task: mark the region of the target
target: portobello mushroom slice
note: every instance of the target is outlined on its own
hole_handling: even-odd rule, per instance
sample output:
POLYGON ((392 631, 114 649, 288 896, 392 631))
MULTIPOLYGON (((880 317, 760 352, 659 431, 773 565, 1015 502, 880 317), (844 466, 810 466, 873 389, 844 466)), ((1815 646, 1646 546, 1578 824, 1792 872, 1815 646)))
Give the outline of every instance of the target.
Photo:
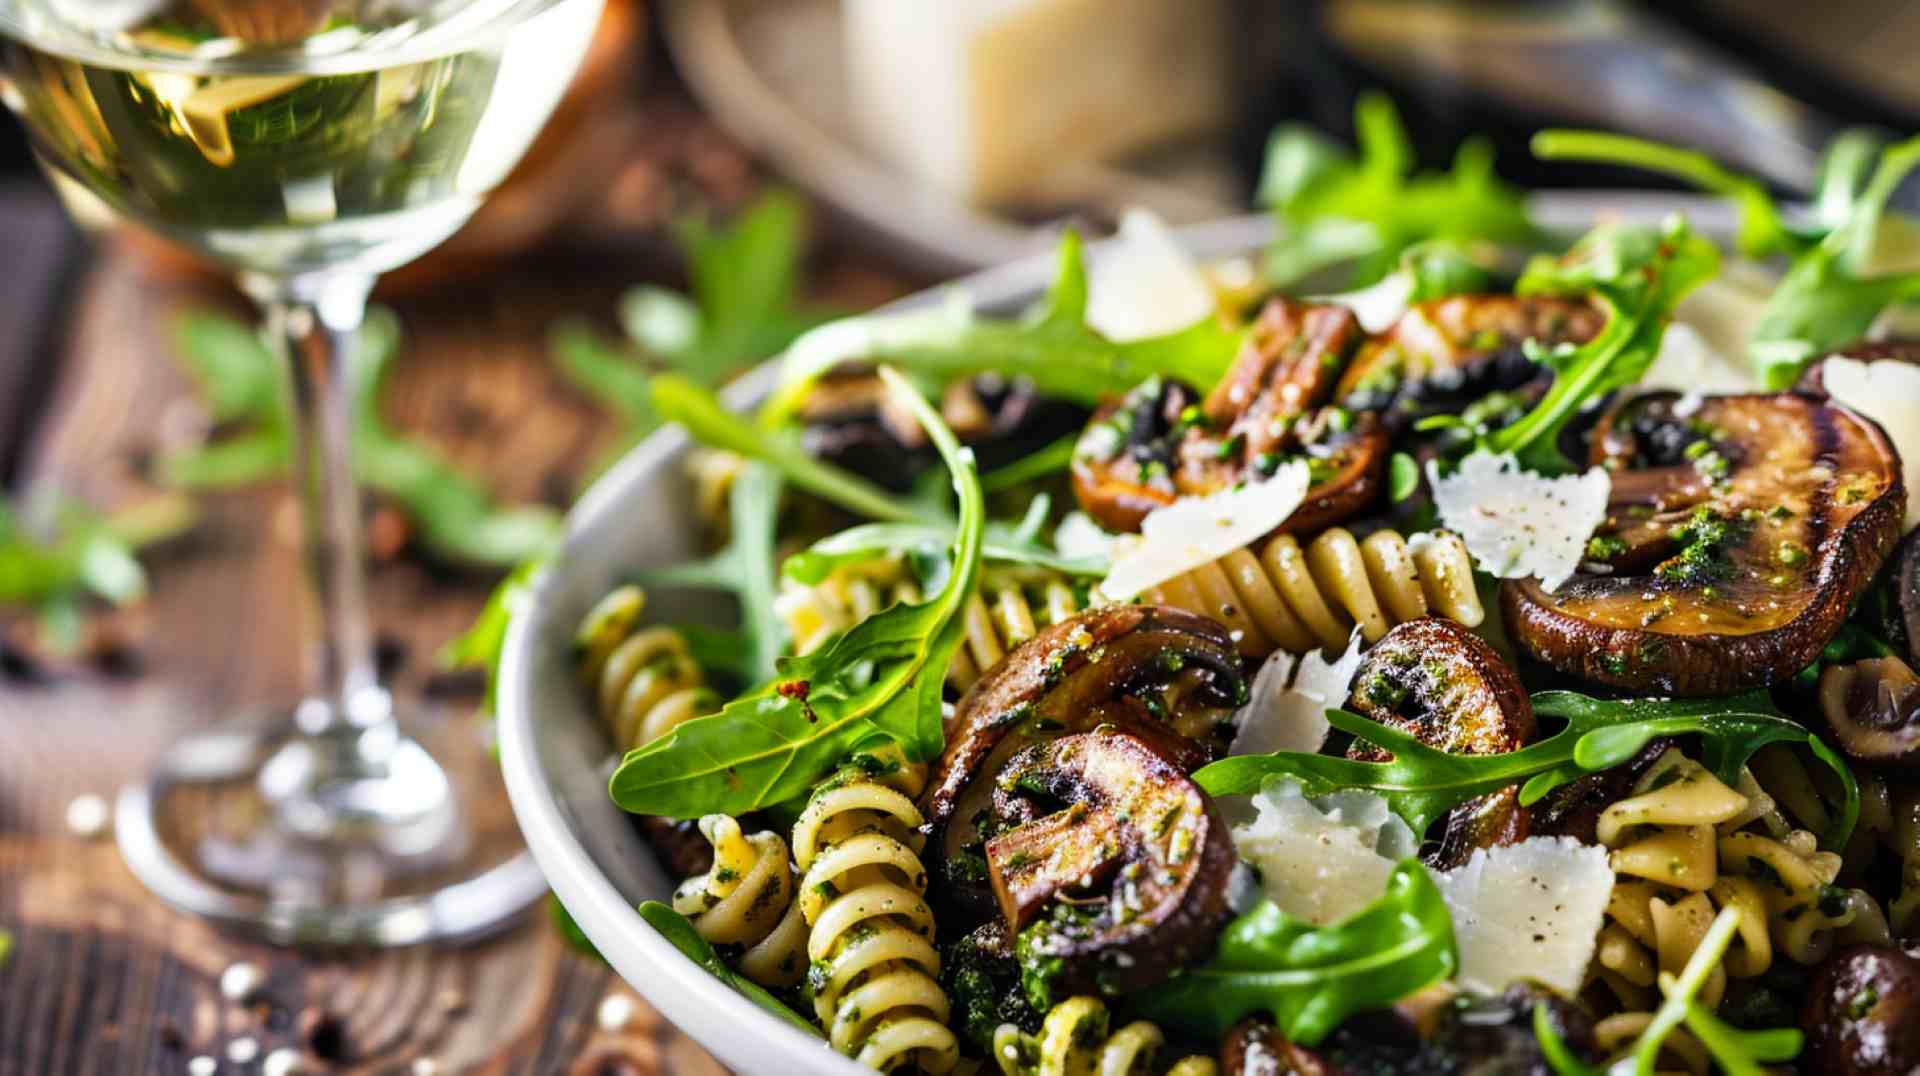
MULTIPOLYGON (((1527 694, 1517 676, 1490 645, 1456 622, 1432 617, 1407 621, 1390 630, 1366 655, 1356 672, 1347 707, 1379 723, 1403 730, 1434 749, 1457 754, 1501 754, 1518 750, 1532 741, 1538 726, 1527 694)), ((1518 804, 1518 788, 1508 788, 1471 800, 1448 813, 1438 849, 1425 858, 1441 869, 1465 863, 1474 849, 1514 843, 1530 835, 1529 813, 1518 804)), ((1375 745, 1356 740, 1347 751, 1349 758, 1383 762, 1393 756, 1375 745)))
POLYGON ((1803 1071, 1844 1076, 1894 1076, 1920 1069, 1920 960, 1911 951, 1862 944, 1836 952, 1817 969, 1800 1021, 1809 1034, 1800 1060, 1803 1071))
POLYGON ((1217 622, 1172 608, 1134 605, 1097 608, 1053 625, 1010 652, 960 700, 948 730, 946 749, 934 766, 920 806, 927 823, 930 865, 948 884, 941 888, 942 900, 974 914, 987 914, 994 906, 983 856, 996 778, 1015 754, 1031 745, 1109 725, 1134 737, 1184 774, 1223 754, 1231 741, 1230 718, 1248 691, 1234 642, 1217 622))
POLYGON ((1552 371, 1528 356, 1523 344, 1529 339, 1544 347, 1585 343, 1597 335, 1605 323, 1604 313, 1589 304, 1561 299, 1504 295, 1461 295, 1420 303, 1409 309, 1390 329, 1365 341, 1333 390, 1333 399, 1352 411, 1378 413, 1386 427, 1397 435, 1421 418, 1440 413, 1457 414, 1496 393, 1518 393, 1524 401, 1537 396, 1552 379, 1552 371))
POLYGON ((1037 1010, 1079 992, 1119 997, 1156 984, 1189 962, 1207 957, 1229 915, 1229 878, 1236 860, 1227 824, 1211 801, 1181 770, 1146 742, 1109 726, 1028 746, 994 780, 994 821, 999 830, 985 845, 991 883, 1003 922, 1014 936, 1031 1000, 1037 1010))
POLYGON ((1877 768, 1920 773, 1920 678, 1906 662, 1892 656, 1827 667, 1820 677, 1818 688, 1821 711, 1842 750, 1851 758, 1877 768))
POLYGON ((1289 458, 1305 458, 1312 471, 1312 486, 1304 504, 1278 531, 1326 527, 1363 510, 1378 497, 1390 445, 1388 434, 1372 418, 1322 406, 1361 331, 1348 308, 1276 300, 1266 308, 1227 377, 1202 402, 1196 390, 1181 382, 1152 379, 1097 412, 1080 440, 1072 465, 1073 486, 1081 507, 1110 531, 1136 531, 1145 515, 1184 496, 1202 496, 1270 475, 1289 458))
POLYGON ((1552 594, 1533 580, 1508 581, 1500 592, 1506 623, 1524 652, 1560 671, 1623 689, 1693 696, 1725 694, 1787 680, 1817 658, 1897 541, 1906 499, 1897 454, 1879 427, 1838 406, 1798 393, 1710 397, 1690 407, 1672 393, 1655 393, 1622 403, 1595 428, 1592 461, 1614 472, 1609 514, 1590 546, 1591 561, 1552 594))

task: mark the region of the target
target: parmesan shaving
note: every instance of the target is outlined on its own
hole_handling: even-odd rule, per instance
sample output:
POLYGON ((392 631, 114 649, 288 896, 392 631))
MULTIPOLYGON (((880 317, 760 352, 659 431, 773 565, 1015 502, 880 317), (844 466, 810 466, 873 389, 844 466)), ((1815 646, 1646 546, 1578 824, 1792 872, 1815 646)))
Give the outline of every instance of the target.
POLYGON ((1239 854, 1259 869, 1264 894, 1286 913, 1321 926, 1338 921, 1381 896, 1396 864, 1415 852, 1418 843, 1405 823, 1391 812, 1384 798, 1367 791, 1345 791, 1326 797, 1307 799, 1298 782, 1282 779, 1252 799, 1257 813, 1252 823, 1234 828, 1233 835, 1239 854))
POLYGON ((1159 216, 1142 209, 1128 209, 1120 220, 1115 242, 1097 250, 1088 269, 1087 325, 1111 341, 1124 342, 1173 333, 1187 328, 1214 313, 1215 297, 1199 266, 1179 244, 1159 216))
POLYGON ((1230 749, 1230 755, 1265 754, 1279 751, 1318 752, 1331 727, 1324 714, 1327 708, 1343 705, 1361 659, 1362 636, 1356 627, 1345 654, 1329 664, 1317 648, 1298 661, 1285 651, 1276 651, 1268 657, 1254 677, 1249 702, 1235 716, 1237 731, 1230 749))
POLYGON ((1920 366, 1896 360, 1882 360, 1869 363, 1837 355, 1825 359, 1821 378, 1830 398, 1877 422, 1899 453, 1903 467, 1908 504, 1902 532, 1920 526, 1920 366))
POLYGON ((1296 459, 1281 465, 1271 477, 1204 496, 1182 498, 1145 516, 1138 536, 1124 536, 1114 544, 1112 566, 1100 589, 1109 600, 1125 601, 1149 588, 1211 562, 1258 539, 1285 521, 1302 504, 1311 481, 1306 460, 1296 459))
POLYGON ((1512 454, 1496 455, 1480 450, 1466 456, 1454 473, 1443 478, 1432 460, 1426 468, 1442 523, 1461 536, 1478 567, 1499 578, 1537 577, 1548 591, 1555 590, 1571 576, 1583 560, 1588 541, 1606 517, 1611 482, 1605 470, 1595 467, 1580 475, 1552 478, 1521 470, 1512 454))
POLYGON ((1453 920, 1460 966, 1455 979, 1466 989, 1496 994, 1515 981, 1532 978, 1570 997, 1578 992, 1593 954, 1614 881, 1606 850, 1565 837, 1533 837, 1517 844, 1476 850, 1466 864, 1434 876, 1453 920))

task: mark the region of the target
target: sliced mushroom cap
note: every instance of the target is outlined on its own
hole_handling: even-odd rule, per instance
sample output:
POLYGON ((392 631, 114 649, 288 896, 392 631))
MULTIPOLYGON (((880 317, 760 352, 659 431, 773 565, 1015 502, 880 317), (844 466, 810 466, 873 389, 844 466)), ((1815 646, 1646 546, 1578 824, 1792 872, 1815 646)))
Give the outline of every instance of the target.
POLYGON ((1694 696, 1724 694, 1787 680, 1816 659, 1894 546, 1907 499, 1896 454, 1879 428, 1844 409, 1799 393, 1710 397, 1690 409, 1669 392, 1628 400, 1595 429, 1592 461, 1614 472, 1609 512, 1589 551, 1595 559, 1551 595, 1533 579, 1504 583, 1500 597, 1509 629, 1526 653, 1568 674, 1626 689, 1694 696))
POLYGON ((1440 413, 1456 413, 1493 392, 1510 392, 1528 386, 1543 388, 1552 378, 1551 370, 1527 356, 1522 344, 1529 339, 1544 347, 1584 343, 1596 336, 1606 321, 1601 311, 1585 303, 1550 298, 1503 295, 1462 295, 1421 303, 1408 310, 1391 329, 1364 342, 1334 389, 1333 399, 1350 410, 1378 412, 1389 429, 1397 433, 1423 417, 1440 413))
MULTIPOLYGON (((1896 567, 1893 575, 1894 601, 1900 629, 1904 635, 1909 659, 1920 664, 1920 531, 1915 531, 1905 539, 1896 554, 1896 567)), ((1909 496, 1920 496, 1920 492, 1909 491, 1909 496)))
POLYGON ((1154 985, 1190 962, 1206 957, 1229 916, 1228 880, 1236 860, 1227 825, 1209 798, 1177 767, 1144 741, 1110 727, 1030 745, 1016 755, 995 781, 995 824, 1006 827, 987 842, 986 855, 997 904, 1026 964, 1038 960, 1051 967, 1046 988, 1054 1000, 1085 991, 1116 997, 1154 985))
MULTIPOLYGON (((804 445, 811 455, 842 465, 890 488, 905 489, 936 457, 920 425, 893 398, 876 373, 855 369, 832 373, 814 386, 799 410, 805 429, 804 445)), ((1081 425, 1087 412, 1071 404, 1042 397, 1029 383, 984 375, 950 383, 942 396, 942 416, 961 441, 975 448, 983 469, 992 469, 1062 436, 1081 425)))
POLYGON ((1229 719, 1247 691, 1234 642, 1216 622, 1171 608, 1139 605, 1094 609, 1041 631, 993 667, 960 701, 948 731, 946 749, 934 767, 920 806, 928 822, 930 866, 947 881, 942 899, 981 915, 995 905, 987 883, 982 826, 989 823, 996 777, 1016 753, 1032 744, 1110 724, 1141 741, 1184 774, 1222 754, 1230 741, 1229 719))
POLYGON ((1849 757, 1875 767, 1920 773, 1920 678, 1902 659, 1887 657, 1828 667, 1821 675, 1818 688, 1822 713, 1840 746, 1849 757))
POLYGON ((1898 949, 1861 944, 1830 956, 1816 972, 1800 1021, 1809 1034, 1800 1061, 1803 1071, 1842 1076, 1902 1076, 1920 1068, 1920 959, 1898 949))
MULTIPOLYGON (((1347 705, 1367 718, 1405 731, 1434 749, 1457 754, 1503 754, 1524 748, 1534 737, 1538 725, 1527 694, 1517 676, 1488 644, 1458 623, 1438 618, 1420 618, 1397 625, 1369 651, 1356 672, 1347 705)), ((1528 814, 1518 803, 1518 790, 1510 788, 1465 803, 1449 813, 1434 864, 1445 868, 1464 863, 1474 849, 1518 842, 1530 833, 1528 814)), ((1351 758, 1379 761, 1391 758, 1390 752, 1357 740, 1347 752, 1351 758)))

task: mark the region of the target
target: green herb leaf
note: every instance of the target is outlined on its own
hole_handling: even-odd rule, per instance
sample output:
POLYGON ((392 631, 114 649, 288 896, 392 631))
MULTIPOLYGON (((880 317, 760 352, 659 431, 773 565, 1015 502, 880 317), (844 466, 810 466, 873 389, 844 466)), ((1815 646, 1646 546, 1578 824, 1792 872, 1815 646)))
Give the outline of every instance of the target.
POLYGON ((1453 973, 1457 965, 1452 921, 1438 889, 1419 861, 1410 859, 1395 867, 1382 897, 1348 918, 1321 928, 1288 915, 1266 900, 1228 925, 1211 961, 1185 970, 1134 1000, 1145 1015, 1207 1041, 1217 1041, 1236 1022, 1256 1013, 1269 1015, 1285 1039, 1311 1047, 1352 1014, 1382 1008, 1453 973))
POLYGON ((688 919, 665 904, 655 901, 646 901, 637 908, 641 917, 684 955, 763 1010, 817 1038, 822 1034, 816 1027, 751 980, 736 973, 721 960, 709 942, 702 938, 688 919))
POLYGON ((1560 259, 1536 258, 1519 280, 1515 294, 1591 298, 1605 308, 1608 322, 1595 338, 1554 361, 1558 371, 1549 391, 1523 418, 1487 436, 1490 451, 1517 454, 1529 468, 1555 474, 1575 469, 1557 446, 1560 430, 1589 402, 1638 380, 1653 362, 1666 327, 1680 300, 1719 271, 1719 253, 1712 243, 1691 230, 1683 218, 1675 216, 1659 230, 1609 225, 1593 230, 1560 259))
MULTIPOLYGON (((1790 387, 1810 362, 1862 337, 1887 306, 1920 296, 1920 272, 1875 273, 1871 264, 1876 247, 1894 227, 1884 219, 1887 202, 1905 176, 1920 162, 1920 137, 1887 147, 1880 138, 1862 131, 1845 132, 1827 147, 1815 201, 1816 227, 1792 228, 1759 180, 1728 171, 1703 154, 1637 139, 1588 131, 1546 131, 1535 136, 1534 153, 1545 158, 1595 160, 1658 171, 1732 199, 1741 212, 1740 249, 1751 257, 1787 253, 1793 261, 1749 333, 1749 354, 1757 372, 1770 390, 1790 387)), ((1910 232, 1914 225, 1901 217, 1897 227, 1910 232)))
MULTIPOLYGON (((807 585, 818 584, 839 567, 902 554, 932 554, 949 544, 951 528, 918 524, 875 524, 860 525, 822 539, 806 550, 788 557, 781 570, 786 577, 807 585)), ((1021 533, 1027 521, 1017 528, 998 522, 987 523, 981 554, 986 562, 1032 566, 1077 578, 1096 579, 1105 577, 1111 562, 1101 557, 1067 557, 1034 540, 1030 533, 1021 533)))
POLYGON ((823 374, 845 363, 883 361, 943 384, 982 372, 1029 379, 1043 395, 1093 406, 1157 374, 1209 386, 1226 373, 1244 338, 1244 331, 1228 328, 1211 314, 1180 331, 1123 343, 1110 342, 1084 323, 1087 282, 1082 246, 1077 234, 1069 230, 1060 237, 1055 278, 1040 317, 1022 322, 974 318, 965 296, 955 293, 942 305, 894 314, 874 314, 832 322, 797 340, 784 361, 782 384, 761 410, 760 425, 774 429, 789 422, 815 383, 823 374))
POLYGON ((1394 503, 1401 503, 1417 491, 1420 481, 1420 471, 1417 463, 1408 453, 1394 452, 1389 459, 1389 482, 1388 489, 1390 500, 1394 503))
POLYGON ((783 624, 773 608, 778 589, 774 571, 777 520, 782 484, 779 474, 763 464, 751 464, 735 480, 729 494, 730 539, 725 547, 714 555, 695 562, 637 573, 638 580, 647 586, 695 586, 732 591, 738 602, 742 631, 733 637, 736 645, 726 648, 719 662, 703 661, 702 666, 722 668, 744 683, 763 683, 777 675, 777 659, 787 644, 783 624))
POLYGON ((712 447, 724 449, 770 464, 794 485, 867 518, 914 523, 921 518, 897 496, 848 471, 819 460, 789 440, 757 427, 728 411, 711 391, 679 375, 659 375, 652 380, 651 391, 655 407, 664 418, 681 424, 695 440, 712 447))
MULTIPOLYGON (((359 480, 398 503, 417 527, 423 546, 445 561, 490 567, 512 565, 542 552, 558 540, 560 514, 542 505, 501 506, 484 485, 452 466, 438 450, 389 429, 377 403, 386 372, 398 354, 401 340, 399 321, 391 312, 377 307, 369 312, 358 338, 354 365, 354 469, 359 480)), ((180 358, 201 385, 216 418, 250 427, 225 439, 160 460, 160 472, 168 483, 190 488, 217 488, 284 477, 292 458, 291 429, 278 360, 248 326, 216 314, 196 312, 181 316, 175 332, 180 358)))
POLYGON ((86 598, 89 594, 118 607, 144 598, 148 580, 135 552, 183 533, 196 521, 191 504, 181 496, 165 495, 142 500, 108 517, 77 501, 54 501, 51 525, 33 529, 4 501, 0 499, 0 606, 36 611, 49 640, 57 651, 72 652, 82 641, 86 598))
POLYGON ((1285 287, 1341 262, 1354 262, 1349 288, 1376 283, 1394 269, 1407 249, 1430 238, 1523 245, 1538 237, 1525 211, 1522 193, 1501 183, 1494 174, 1491 146, 1478 138, 1461 144, 1450 172, 1413 174, 1413 152, 1395 107, 1385 95, 1369 92, 1356 103, 1355 123, 1360 149, 1357 159, 1312 130, 1292 125, 1277 129, 1269 140, 1258 201, 1275 212, 1280 226, 1267 254, 1265 272, 1270 284, 1285 287))
POLYGON ((1697 734, 1702 737, 1704 765, 1730 786, 1737 783, 1740 769, 1759 748, 1775 742, 1804 745, 1836 772, 1847 791, 1847 802, 1822 843, 1827 848, 1843 848, 1858 818, 1858 788, 1848 768, 1817 737, 1775 709, 1764 691, 1717 699, 1608 701, 1565 691, 1547 691, 1532 696, 1536 714, 1564 719, 1566 726, 1549 738, 1512 753, 1476 756, 1451 754, 1429 747, 1406 732, 1336 708, 1326 711, 1332 726, 1393 753, 1392 761, 1374 762, 1295 752, 1230 757, 1201 768, 1193 779, 1213 795, 1253 793, 1277 776, 1300 779, 1308 795, 1325 795, 1348 787, 1376 791, 1419 834, 1447 811, 1481 795, 1515 785, 1522 786, 1521 802, 1528 805, 1578 776, 1620 764, 1655 737, 1697 734))
POLYGON ((946 462, 959 504, 959 519, 952 537, 951 569, 944 587, 925 604, 896 606, 865 620, 814 653, 782 660, 776 678, 728 704, 719 713, 685 723, 665 737, 629 753, 610 781, 611 798, 627 811, 688 819, 711 813, 740 814, 801 795, 856 748, 880 738, 898 742, 912 761, 931 758, 942 749, 940 694, 946 668, 963 635, 960 608, 977 583, 984 528, 984 502, 971 452, 962 448, 934 409, 893 370, 883 367, 881 375, 915 415, 946 462))
POLYGON ((500 657, 511 621, 530 601, 536 578, 546 562, 542 559, 532 559, 519 564, 494 588, 473 624, 462 634, 444 644, 436 656, 437 665, 446 669, 480 668, 485 670, 486 682, 483 709, 488 715, 495 712, 500 657))
POLYGON ((1071 465, 1075 449, 1081 434, 1076 430, 1037 450, 982 477, 982 488, 989 494, 1005 491, 1067 470, 1071 465))

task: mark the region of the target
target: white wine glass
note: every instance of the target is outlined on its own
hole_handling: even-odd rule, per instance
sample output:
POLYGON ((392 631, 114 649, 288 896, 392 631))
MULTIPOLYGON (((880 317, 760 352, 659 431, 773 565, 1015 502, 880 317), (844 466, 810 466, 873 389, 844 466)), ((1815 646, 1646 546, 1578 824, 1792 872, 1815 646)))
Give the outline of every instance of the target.
POLYGON ((303 510, 309 688, 290 712, 264 725, 225 725, 175 743, 146 782, 122 791, 115 826, 127 864, 157 894, 180 909, 287 944, 399 945, 478 936, 503 925, 546 890, 524 848, 484 859, 471 824, 477 797, 498 796, 494 774, 447 765, 403 729, 377 673, 367 603, 360 504, 350 460, 355 343, 377 275, 415 259, 456 232, 524 154, 569 85, 601 14, 602 0, 0 0, 0 96, 26 125, 36 157, 69 210, 84 224, 130 223, 151 229, 228 267, 264 314, 264 332, 287 359, 295 484, 303 510))

